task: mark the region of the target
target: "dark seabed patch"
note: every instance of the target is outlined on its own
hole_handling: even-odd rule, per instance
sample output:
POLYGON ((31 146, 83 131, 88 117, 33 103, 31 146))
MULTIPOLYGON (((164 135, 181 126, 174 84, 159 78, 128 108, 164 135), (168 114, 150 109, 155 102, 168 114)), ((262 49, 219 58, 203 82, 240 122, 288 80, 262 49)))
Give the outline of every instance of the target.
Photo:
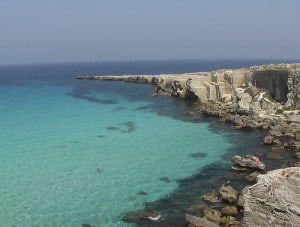
POLYGON ((120 128, 119 127, 111 126, 106 128, 108 130, 120 130, 120 128))
POLYGON ((166 183, 170 183, 171 181, 168 177, 164 176, 162 177, 160 177, 159 180, 165 182, 166 183))
POLYGON ((98 135, 98 138, 102 138, 107 137, 106 135, 98 135))
POLYGON ((147 192, 142 190, 143 191, 140 191, 136 194, 141 195, 148 195, 148 193, 147 192))
POLYGON ((113 112, 118 112, 124 110, 128 109, 127 108, 123 106, 119 106, 115 108, 114 108, 113 112))
POLYGON ((125 130, 120 130, 124 133, 127 133, 135 131, 136 127, 135 128, 135 123, 131 121, 127 121, 129 122, 122 123, 119 125, 123 125, 127 127, 127 129, 125 130))
POLYGON ((66 94, 69 95, 70 95, 75 98, 86 100, 90 102, 98 103, 103 104, 116 104, 118 103, 117 100, 107 99, 102 99, 94 97, 88 95, 86 95, 90 93, 90 92, 84 89, 74 89, 74 90, 66 94))
POLYGON ((101 99, 89 96, 82 96, 81 98, 86 100, 92 102, 103 104, 116 104, 119 103, 115 100, 105 99, 101 99))
POLYGON ((205 153, 201 152, 198 152, 190 154, 190 157, 195 158, 200 158, 205 157, 208 155, 205 153))
POLYGON ((150 106, 148 105, 146 106, 141 106, 134 109, 134 111, 143 111, 151 109, 150 108, 150 106))

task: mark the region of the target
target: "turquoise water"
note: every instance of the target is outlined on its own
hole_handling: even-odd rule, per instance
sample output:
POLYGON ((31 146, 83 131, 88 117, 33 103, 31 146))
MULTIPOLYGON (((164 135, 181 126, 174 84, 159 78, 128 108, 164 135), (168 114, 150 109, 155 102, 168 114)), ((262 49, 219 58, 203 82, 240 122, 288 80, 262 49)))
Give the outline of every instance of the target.
MULTIPOLYGON (((178 188, 181 180, 198 173, 206 166, 221 160, 240 141, 234 141, 238 132, 212 130, 211 124, 202 120, 189 120, 184 113, 189 107, 185 103, 169 97, 151 97, 153 87, 146 85, 117 82, 83 81, 73 80, 77 74, 94 74, 98 72, 103 74, 150 73, 163 73, 165 62, 158 64, 148 63, 135 68, 135 64, 115 64, 85 65, 15 66, 0 68, 0 202, 0 226, 79 226, 83 223, 88 223, 94 226, 132 226, 120 220, 126 212, 143 209, 145 205, 167 197, 178 188), (193 158, 189 155, 198 152, 206 153, 207 157, 193 158), (170 179, 169 184, 161 180, 162 177, 170 179), (143 68, 151 71, 138 71, 143 68)), ((172 65, 178 70, 187 71, 191 65, 181 65, 176 62, 172 65)), ((210 67, 205 61, 196 71, 203 71, 210 67)), ((252 141, 258 138, 249 136, 247 140, 252 141)), ((193 63, 195 70, 197 65, 193 63)))
POLYGON ((130 101, 121 96, 111 93, 90 93, 88 96, 104 100, 118 100, 112 104, 102 104, 69 96, 70 88, 66 87, 58 87, 40 83, 33 86, 5 86, 1 88, 0 99, 0 108, 1 126, 0 137, 1 143, 0 147, 1 167, 0 176, 1 182, 0 199, 2 203, 0 210, 0 226, 78 226, 82 223, 89 223, 96 226, 125 226, 126 224, 120 221, 124 212, 143 208, 143 203, 154 201, 167 195, 177 187, 177 180, 193 175, 206 165, 220 159, 223 153, 230 148, 229 142, 219 134, 214 134, 209 131, 207 123, 195 123, 179 120, 148 111, 146 107, 152 103, 148 101, 130 101), (200 159, 193 159, 189 155, 196 152, 207 152, 207 157, 200 159), (167 176, 172 182, 167 183, 159 179, 167 176), (148 195, 139 195, 138 191, 145 191, 148 195))

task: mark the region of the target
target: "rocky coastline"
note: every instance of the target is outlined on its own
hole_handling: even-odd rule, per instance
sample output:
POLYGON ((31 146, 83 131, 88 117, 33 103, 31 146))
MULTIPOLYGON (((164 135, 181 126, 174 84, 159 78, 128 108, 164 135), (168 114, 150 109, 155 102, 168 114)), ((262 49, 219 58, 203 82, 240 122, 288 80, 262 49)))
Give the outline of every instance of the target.
MULTIPOLYGON (((198 114, 215 117, 231 124, 237 129, 245 128, 266 130, 267 134, 262 143, 271 147, 270 157, 277 157, 289 150, 293 158, 300 159, 300 63, 293 64, 275 64, 255 66, 247 68, 216 70, 218 71, 178 74, 105 76, 78 76, 76 79, 121 81, 139 83, 147 83, 156 86, 153 96, 160 95, 174 96, 195 103, 198 107, 198 111, 186 113, 190 115, 198 114)), ((234 200, 230 201, 224 197, 224 187, 232 187, 224 183, 218 193, 211 192, 214 201, 222 200, 228 203, 218 210, 207 208, 203 210, 203 217, 186 214, 186 219, 190 226, 220 226, 243 226, 264 225, 268 226, 281 225, 293 226, 293 223, 299 223, 300 211, 300 201, 295 195, 300 193, 299 189, 300 181, 300 162, 294 162, 297 167, 272 171, 264 174, 260 171, 253 170, 247 177, 253 183, 258 183, 243 189, 240 194, 233 188, 229 190, 225 189, 225 193, 231 191, 234 195, 234 200), (243 212, 244 219, 237 221, 234 217, 238 215, 237 209, 243 212), (287 198, 284 194, 292 195, 287 198)))

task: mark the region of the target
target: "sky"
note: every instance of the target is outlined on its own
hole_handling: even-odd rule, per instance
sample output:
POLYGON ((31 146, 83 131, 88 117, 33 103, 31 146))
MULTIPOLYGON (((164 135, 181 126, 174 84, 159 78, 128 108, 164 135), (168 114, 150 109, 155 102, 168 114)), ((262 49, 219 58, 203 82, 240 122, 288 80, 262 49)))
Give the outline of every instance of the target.
POLYGON ((299 16, 300 0, 253 0, 249 1, 233 0, 104 0, 0 0, 0 64, 20 64, 70 62, 154 60, 203 59, 300 59, 300 21, 299 16))

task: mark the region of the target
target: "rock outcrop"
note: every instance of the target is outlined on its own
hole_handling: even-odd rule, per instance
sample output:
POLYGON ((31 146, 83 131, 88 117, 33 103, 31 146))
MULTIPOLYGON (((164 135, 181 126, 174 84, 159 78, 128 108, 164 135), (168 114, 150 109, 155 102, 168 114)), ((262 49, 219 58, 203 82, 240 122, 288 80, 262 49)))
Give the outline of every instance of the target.
POLYGON ((180 74, 143 75, 103 76, 78 76, 77 79, 106 80, 121 80, 129 82, 148 83, 154 84, 158 93, 167 94, 194 100, 196 99, 202 102, 211 101, 231 101, 237 97, 238 88, 243 88, 243 93, 247 94, 251 97, 243 94, 240 100, 242 100, 241 104, 244 108, 248 109, 247 103, 259 94, 259 90, 265 90, 269 92, 274 99, 280 102, 287 102, 287 105, 292 106, 300 106, 300 96, 298 97, 300 90, 300 64, 273 64, 230 70, 220 70, 209 72, 188 73, 180 74))
POLYGON ((282 169, 271 171, 266 174, 259 175, 256 184, 247 188, 243 194, 244 217, 243 222, 243 226, 299 226, 300 220, 300 201, 299 197, 300 193, 300 167, 292 167, 290 168, 282 169))
POLYGON ((252 169, 263 170, 265 169, 265 164, 259 160, 259 158, 255 156, 247 155, 246 155, 243 157, 236 155, 232 157, 232 161, 234 164, 235 165, 231 168, 235 170, 235 169, 239 170, 240 167, 248 169, 252 169))

